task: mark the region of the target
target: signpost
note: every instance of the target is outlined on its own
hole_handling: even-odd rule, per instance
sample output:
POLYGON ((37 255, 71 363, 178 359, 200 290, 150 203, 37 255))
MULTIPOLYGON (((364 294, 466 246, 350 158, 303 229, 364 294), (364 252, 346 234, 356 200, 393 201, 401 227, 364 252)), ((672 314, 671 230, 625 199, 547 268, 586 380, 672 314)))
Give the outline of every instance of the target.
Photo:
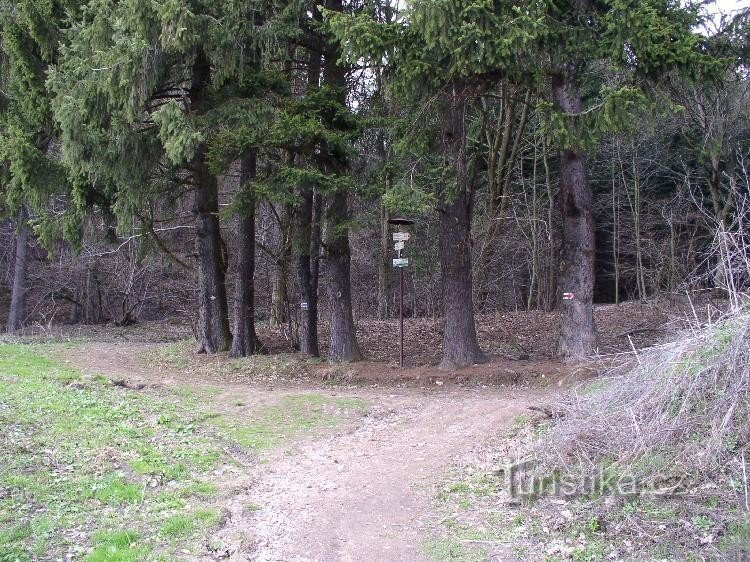
POLYGON ((403 227, 412 225, 414 221, 404 218, 394 218, 387 221, 391 224, 398 226, 399 231, 393 233, 394 247, 398 257, 393 259, 393 267, 399 268, 400 284, 399 331, 400 335, 400 368, 404 368, 404 325, 403 321, 404 315, 404 268, 409 266, 409 258, 402 257, 401 253, 405 248, 405 242, 410 239, 410 233, 402 231, 403 227))

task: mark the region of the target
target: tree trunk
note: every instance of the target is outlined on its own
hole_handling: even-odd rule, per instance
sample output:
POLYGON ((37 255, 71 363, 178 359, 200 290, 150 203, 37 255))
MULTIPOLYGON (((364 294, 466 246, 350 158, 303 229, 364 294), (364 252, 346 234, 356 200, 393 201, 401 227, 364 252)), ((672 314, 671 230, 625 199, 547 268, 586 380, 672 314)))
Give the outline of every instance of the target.
POLYGON ((251 153, 241 159, 239 163, 239 174, 240 190, 237 196, 242 198, 240 210, 238 214, 238 235, 237 278, 235 290, 235 316, 234 331, 230 353, 230 357, 245 357, 261 351, 262 347, 256 336, 254 318, 254 282, 255 260, 255 199, 253 189, 248 183, 254 179, 256 174, 256 153, 251 153))
POLYGON ((270 323, 272 327, 282 327, 289 321, 288 314, 288 266, 290 254, 289 240, 290 220, 293 213, 291 206, 284 205, 278 212, 278 251, 274 269, 271 291, 271 316, 270 323))
MULTIPOLYGON (((197 336, 198 340, 197 353, 213 353, 229 350, 231 345, 225 279, 225 257, 222 252, 222 244, 218 214, 218 190, 217 179, 208 169, 206 162, 207 147, 201 144, 198 148, 191 164, 191 168, 195 190, 193 211, 196 216, 196 251, 198 262, 199 319, 197 336)), ((211 64, 204 51, 199 48, 193 64, 190 93, 190 110, 199 112, 207 98, 211 79, 211 64)))
POLYGON ((288 305, 287 274, 287 254, 282 246, 280 255, 275 265, 274 272, 271 295, 272 314, 270 323, 272 327, 280 327, 285 325, 288 321, 287 309, 288 305))
POLYGON ((445 185, 440 212, 439 241, 444 317, 443 358, 438 368, 447 370, 482 362, 485 358, 480 349, 476 334, 473 301, 471 221, 473 204, 473 190, 469 183, 465 149, 466 145, 465 117, 466 103, 463 93, 454 86, 446 105, 442 143, 444 158, 454 169, 456 185, 455 192, 445 185))
MULTIPOLYGON (((586 157, 572 149, 563 149, 560 154, 560 206, 562 221, 562 259, 559 285, 561 292, 574 294, 572 300, 563 300, 557 355, 567 359, 579 359, 589 355, 597 348, 597 338, 593 314, 594 268, 595 252, 592 206, 593 197, 588 175, 586 157)), ((552 88, 555 105, 568 115, 582 112, 582 100, 571 76, 553 76, 552 88)))
POLYGON ((318 256, 311 256, 313 245, 312 241, 314 213, 314 198, 313 191, 309 185, 302 185, 296 190, 300 203, 295 213, 294 258, 300 293, 299 318, 298 334, 300 350, 303 354, 311 356, 319 356, 318 333, 318 312, 317 285, 314 281, 312 263, 318 256))
POLYGON ((549 248, 546 297, 545 307, 545 311, 549 312, 555 308, 558 302, 557 295, 558 257, 558 251, 556 231, 554 222, 555 200, 555 191, 553 185, 548 158, 547 146, 547 139, 543 136, 542 140, 543 160, 545 171, 545 182, 547 193, 547 229, 549 237, 549 248))
POLYGON ((194 212, 196 216, 196 250, 198 261, 199 315, 197 353, 213 353, 229 350, 231 342, 225 281, 225 272, 222 263, 222 253, 218 212, 218 189, 216 177, 209 172, 205 163, 205 147, 200 147, 193 161, 193 167, 195 186, 195 197, 194 212))
MULTIPOLYGON (((388 225, 389 215, 388 211, 381 202, 380 229, 380 251, 378 257, 378 278, 377 301, 378 319, 383 320, 389 318, 389 275, 391 264, 389 259, 390 251, 390 242, 388 225)), ((386 192, 388 191, 388 187, 386 187, 386 192)))
MULTIPOLYGON (((340 190, 331 194, 326 214, 327 227, 326 254, 326 266, 328 274, 328 291, 331 316, 329 360, 336 362, 345 362, 361 360, 362 356, 357 342, 353 317, 351 294, 350 267, 351 258, 348 228, 344 225, 349 218, 346 191, 340 190)), ((346 107, 346 69, 339 64, 340 50, 338 43, 331 38, 326 38, 327 42, 324 59, 323 78, 324 84, 339 91, 338 101, 342 107, 346 107)), ((338 175, 347 174, 349 168, 345 154, 330 154, 331 168, 338 175)), ((343 12, 343 0, 325 0, 325 7, 334 12, 343 12)))
MULTIPOLYGON (((298 338, 300 353, 315 357, 320 355, 318 331, 318 285, 319 259, 321 231, 320 226, 320 197, 315 195, 313 187, 308 183, 302 183, 295 188, 295 194, 300 202, 294 216, 292 249, 294 256, 294 267, 296 272, 300 295, 299 312, 298 338)), ((317 51, 310 51, 305 86, 308 94, 320 88, 321 68, 321 53, 317 51)), ((305 165, 310 155, 300 154, 295 157, 300 168, 305 165)), ((322 21, 322 15, 315 4, 312 8, 312 16, 315 21, 322 21)))
MULTIPOLYGON (((317 296, 319 293, 319 282, 320 260, 322 236, 322 224, 323 220, 322 213, 322 196, 316 192, 313 195, 313 217, 311 231, 311 242, 310 247, 311 263, 310 267, 311 273, 311 293, 316 296, 316 306, 317 304, 317 296)), ((316 318, 316 327, 317 325, 317 316, 316 318)))
POLYGON ((328 282, 328 296, 331 309, 330 344, 329 359, 334 362, 349 362, 361 360, 362 356, 356 339, 351 300, 350 265, 351 258, 348 232, 342 230, 341 225, 347 218, 347 194, 339 191, 331 196, 327 214, 328 224, 327 229, 330 234, 326 243, 326 265, 329 277, 328 282))
POLYGON ((97 267, 97 263, 95 262, 87 267, 85 285, 85 311, 84 316, 86 324, 95 324, 100 323, 102 316, 100 285, 96 271, 97 267))
POLYGON ((11 301, 9 314, 6 327, 9 332, 21 329, 25 323, 26 313, 27 273, 29 238, 29 230, 27 222, 27 214, 25 208, 22 208, 19 216, 18 231, 16 242, 14 274, 11 296, 11 301))
POLYGON ((620 278, 620 217, 619 188, 616 180, 614 159, 611 166, 612 187, 611 192, 612 196, 611 201, 612 223, 613 227, 612 234, 612 253, 613 265, 614 287, 614 298, 615 304, 619 304, 620 278))
POLYGON ((480 349, 476 334, 473 308, 471 251, 472 247, 470 228, 471 216, 470 207, 466 200, 466 194, 462 193, 451 203, 443 208, 440 216, 439 235, 440 262, 442 278, 442 288, 444 313, 443 358, 438 368, 446 370, 464 367, 484 361, 484 357, 480 349))

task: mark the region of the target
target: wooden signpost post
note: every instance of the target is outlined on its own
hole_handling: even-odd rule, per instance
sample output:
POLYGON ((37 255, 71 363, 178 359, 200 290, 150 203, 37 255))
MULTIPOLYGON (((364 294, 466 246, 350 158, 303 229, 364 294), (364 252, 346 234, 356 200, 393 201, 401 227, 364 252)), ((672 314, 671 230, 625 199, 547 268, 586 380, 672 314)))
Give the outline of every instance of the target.
POLYGON ((399 227, 399 231, 393 233, 394 249, 397 253, 397 257, 393 259, 393 267, 399 268, 400 286, 400 304, 399 308, 400 344, 400 361, 399 359, 400 368, 404 368, 404 268, 409 266, 409 258, 402 257, 402 252, 405 248, 405 242, 411 238, 410 233, 403 231, 403 227, 412 225, 413 221, 408 219, 400 218, 389 219, 389 223, 399 227))

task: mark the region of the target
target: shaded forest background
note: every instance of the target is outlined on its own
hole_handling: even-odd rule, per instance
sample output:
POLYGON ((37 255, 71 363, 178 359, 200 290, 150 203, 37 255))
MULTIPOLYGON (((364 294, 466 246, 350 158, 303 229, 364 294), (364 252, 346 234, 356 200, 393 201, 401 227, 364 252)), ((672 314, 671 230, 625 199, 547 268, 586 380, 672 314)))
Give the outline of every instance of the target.
MULTIPOLYGON (((128 324, 177 316, 190 321, 200 342, 206 258, 226 274, 226 292, 233 305, 247 279, 248 217, 253 221, 252 318, 278 328, 294 347, 300 346, 301 303, 309 300, 298 260, 308 252, 314 281, 321 321, 328 323, 338 298, 330 288, 344 282, 351 252, 351 310, 354 320, 398 315, 398 288, 389 218, 405 215, 416 221, 406 248, 406 316, 440 318, 445 313, 439 239, 441 207, 450 188, 439 158, 443 108, 431 93, 404 94, 394 56, 354 57, 351 37, 364 17, 385 29, 412 17, 416 28, 425 3, 416 2, 405 15, 387 0, 375 2, 325 2, 322 10, 304 2, 246 2, 227 8, 185 4, 169 15, 137 14, 113 3, 95 15, 75 3, 2 3, 3 47, 0 80, 3 141, 0 159, 5 218, 0 227, 0 317, 10 319, 17 257, 26 251, 23 309, 12 328, 47 329, 56 323, 128 324), (141 60, 150 49, 113 42, 95 29, 108 17, 121 19, 123 35, 161 45, 151 69, 119 71, 116 64, 141 60), (217 209, 198 210, 195 176, 200 172, 216 178, 217 209), (196 244, 196 224, 218 218, 216 246, 208 258, 196 244), (181 42, 166 29, 186 15, 192 37, 181 42), (205 96, 195 86, 202 58, 206 59, 205 96), (26 95, 40 113, 32 122, 19 98, 26 95), (334 14, 354 15, 344 32, 334 14), (119 129, 86 137, 106 124, 116 122, 119 129), (88 104, 88 111, 75 115, 77 104, 88 104), (199 154, 209 154, 199 169, 195 161, 199 154), (114 49, 109 60, 96 49, 114 49), (225 22, 211 29, 210 17, 225 22)), ((742 236, 750 183, 750 131, 747 66, 747 12, 710 16, 711 6, 680 9, 668 2, 653 2, 664 21, 677 17, 692 49, 711 61, 687 59, 687 65, 662 64, 646 77, 604 55, 586 62, 578 87, 584 108, 575 125, 576 149, 587 156, 595 232, 594 303, 615 303, 726 286, 726 275, 716 236, 729 232, 742 236), (608 106, 610 93, 633 87, 638 97, 608 106)), ((475 312, 558 310, 566 288, 559 283, 564 244, 560 211, 560 136, 550 103, 550 81, 543 73, 530 82, 506 70, 489 80, 478 70, 461 71, 463 153, 470 177, 471 244, 447 259, 469 252, 475 312)), ((603 19, 614 7, 585 7, 603 19)), ((573 3, 559 10, 575 15, 581 8, 573 3)), ((438 93, 457 81, 428 86, 438 93)), ((228 306, 233 327, 239 312, 228 306)))

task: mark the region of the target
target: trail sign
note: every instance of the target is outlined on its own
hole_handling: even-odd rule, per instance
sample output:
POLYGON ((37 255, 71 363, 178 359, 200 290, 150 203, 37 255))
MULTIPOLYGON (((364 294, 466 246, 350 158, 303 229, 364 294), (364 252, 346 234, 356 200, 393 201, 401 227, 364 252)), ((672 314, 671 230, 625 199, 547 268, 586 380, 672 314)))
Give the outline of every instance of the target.
POLYGON ((403 370, 404 364, 404 268, 409 266, 409 259, 401 257, 406 241, 410 240, 410 234, 400 229, 415 223, 412 219, 395 217, 388 220, 389 223, 398 227, 399 231, 393 233, 394 248, 397 253, 398 257, 393 260, 393 267, 399 268, 399 282, 400 288, 399 295, 399 328, 400 354, 399 365, 403 370))
POLYGON ((565 292, 562 297, 564 301, 565 300, 574 300, 574 295, 573 293, 565 292))

